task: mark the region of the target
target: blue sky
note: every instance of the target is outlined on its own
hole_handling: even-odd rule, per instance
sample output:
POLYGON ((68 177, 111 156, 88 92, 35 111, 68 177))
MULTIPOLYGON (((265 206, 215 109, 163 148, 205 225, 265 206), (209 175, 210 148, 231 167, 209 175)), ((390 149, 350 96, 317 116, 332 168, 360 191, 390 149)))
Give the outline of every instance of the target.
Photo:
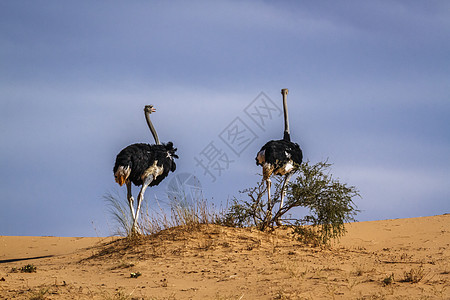
POLYGON ((450 10, 449 1, 110 1, 1 1, 0 10, 0 235, 104 236, 113 233, 115 228, 103 197, 106 193, 125 192, 114 181, 112 170, 116 154, 127 145, 138 142, 153 142, 143 115, 144 104, 153 104, 158 108, 152 119, 162 141, 173 141, 179 150, 178 170, 157 187, 146 190, 146 198, 150 206, 156 207, 155 198, 164 199, 169 181, 177 174, 192 174, 198 178, 208 201, 223 205, 241 190, 261 180, 253 157, 267 140, 282 138, 283 122, 275 107, 281 108, 281 88, 289 88, 288 101, 292 139, 301 145, 305 158, 313 163, 328 159, 334 176, 360 190, 362 197, 355 202, 362 211, 357 217, 360 221, 433 215, 450 212, 450 10), (248 112, 262 102, 271 104, 274 111, 261 127, 248 112), (197 162, 213 150, 218 154, 206 173, 197 162), (229 134, 237 127, 246 131, 238 144, 229 134))

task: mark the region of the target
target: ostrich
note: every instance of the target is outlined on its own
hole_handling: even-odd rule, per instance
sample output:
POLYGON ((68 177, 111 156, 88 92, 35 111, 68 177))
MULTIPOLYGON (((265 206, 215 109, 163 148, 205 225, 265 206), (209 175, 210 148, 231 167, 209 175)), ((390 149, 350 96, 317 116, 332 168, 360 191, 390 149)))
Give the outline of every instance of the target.
POLYGON ((288 116, 287 99, 288 89, 282 89, 281 93, 283 96, 284 122, 285 123, 284 136, 282 140, 272 140, 266 143, 257 154, 256 159, 256 164, 262 166, 263 170, 263 180, 266 181, 268 197, 268 204, 270 209, 270 192, 271 182, 270 177, 272 174, 276 175, 285 176, 281 191, 280 211, 282 207, 285 195, 285 190, 286 186, 294 172, 294 164, 301 164, 303 156, 302 151, 297 143, 290 142, 290 134, 288 116))
POLYGON ((133 220, 132 232, 138 232, 137 221, 141 204, 146 190, 148 186, 154 186, 159 184, 168 175, 170 171, 174 172, 176 168, 174 159, 179 157, 174 153, 178 150, 173 147, 173 143, 161 144, 159 140, 155 129, 150 119, 150 114, 156 111, 152 105, 146 105, 144 109, 146 120, 150 130, 155 140, 156 144, 152 145, 148 144, 140 143, 130 145, 123 149, 117 156, 113 170, 116 182, 121 186, 126 182, 127 190, 127 197, 133 220), (131 183, 137 186, 142 186, 137 199, 137 207, 134 212, 134 200, 131 190, 131 183))

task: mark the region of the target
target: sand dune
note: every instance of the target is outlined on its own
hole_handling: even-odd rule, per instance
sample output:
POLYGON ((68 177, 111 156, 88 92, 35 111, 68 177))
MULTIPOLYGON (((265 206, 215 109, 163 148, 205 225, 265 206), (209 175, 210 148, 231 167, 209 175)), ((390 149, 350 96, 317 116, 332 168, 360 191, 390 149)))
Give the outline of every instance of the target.
POLYGON ((0 299, 450 299, 450 214, 430 217, 353 223, 347 226, 348 234, 329 248, 314 248, 292 240, 286 230, 278 230, 274 233, 263 233, 255 230, 227 228, 218 226, 206 225, 194 230, 183 228, 174 228, 140 241, 135 245, 130 245, 126 240, 114 238, 9 237, 0 236, 0 299), (24 273, 19 270, 29 264, 36 267, 36 272, 24 273))

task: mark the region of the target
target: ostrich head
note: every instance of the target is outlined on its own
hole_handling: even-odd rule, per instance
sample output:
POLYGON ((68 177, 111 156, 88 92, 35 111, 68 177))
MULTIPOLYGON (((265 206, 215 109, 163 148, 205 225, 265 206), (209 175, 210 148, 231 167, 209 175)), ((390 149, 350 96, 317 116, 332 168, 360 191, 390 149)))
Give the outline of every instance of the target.
POLYGON ((156 112, 156 109, 152 106, 154 105, 146 105, 144 108, 145 115, 147 123, 152 134, 155 140, 155 143, 159 145, 160 143, 158 136, 154 127, 150 119, 150 115, 152 112, 156 112))
POLYGON ((156 112, 156 110, 153 105, 146 105, 144 108, 145 113, 151 114, 152 112, 156 112))
POLYGON ((114 173, 115 181, 121 186, 125 183, 129 176, 131 172, 131 168, 128 166, 120 166, 116 169, 118 170, 114 173))

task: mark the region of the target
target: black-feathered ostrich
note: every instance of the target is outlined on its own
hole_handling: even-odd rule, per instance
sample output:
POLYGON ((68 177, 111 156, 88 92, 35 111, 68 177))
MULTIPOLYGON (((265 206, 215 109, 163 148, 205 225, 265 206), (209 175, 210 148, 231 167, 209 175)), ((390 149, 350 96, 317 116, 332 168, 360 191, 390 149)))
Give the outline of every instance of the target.
POLYGON ((161 144, 159 140, 156 132, 150 119, 150 114, 156 111, 152 105, 146 105, 144 109, 146 120, 150 130, 155 140, 156 144, 152 145, 148 144, 140 143, 130 145, 125 148, 117 155, 114 168, 113 170, 116 182, 121 186, 126 182, 127 190, 127 197, 132 215, 133 221, 132 232, 138 232, 137 221, 139 214, 141 203, 143 199, 145 191, 148 186, 154 186, 159 184, 168 175, 170 171, 174 172, 176 168, 174 159, 179 157, 174 153, 178 150, 173 147, 173 143, 161 144), (137 207, 134 212, 134 200, 131 190, 131 183, 137 186, 142 186, 137 199, 137 207))
POLYGON ((256 164, 262 166, 263 170, 263 180, 266 181, 268 197, 268 205, 270 205, 270 192, 271 182, 270 177, 272 174, 276 175, 285 176, 281 191, 281 196, 280 209, 282 208, 285 195, 285 189, 287 184, 294 172, 294 164, 301 164, 303 156, 302 151, 297 143, 290 142, 290 135, 288 115, 287 100, 288 89, 282 89, 281 92, 283 96, 284 122, 285 123, 284 136, 282 140, 272 140, 266 143, 257 154, 256 159, 256 164))

